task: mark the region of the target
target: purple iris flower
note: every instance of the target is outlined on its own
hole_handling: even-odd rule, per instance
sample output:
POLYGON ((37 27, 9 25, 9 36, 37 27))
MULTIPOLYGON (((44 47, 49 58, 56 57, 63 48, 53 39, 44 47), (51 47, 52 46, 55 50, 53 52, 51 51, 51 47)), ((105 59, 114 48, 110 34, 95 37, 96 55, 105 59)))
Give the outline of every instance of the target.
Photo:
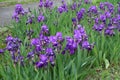
POLYGON ((45 46, 49 45, 50 41, 49 42, 49 37, 47 36, 45 36, 41 34, 39 37, 40 42, 41 46, 45 46))
POLYGON ((85 29, 80 25, 77 26, 79 31, 82 35, 85 34, 86 34, 85 29))
POLYGON ((54 62, 55 57, 54 56, 50 56, 49 59, 50 62, 53 67, 55 64, 55 60, 54 62))
POLYGON ((80 30, 74 30, 74 38, 77 44, 78 43, 79 44, 82 40, 82 36, 79 31, 80 30))
POLYGON ((72 18, 72 22, 75 23, 77 22, 76 18, 72 18))
POLYGON ((39 15, 37 20, 39 21, 37 22, 41 22, 44 21, 45 18, 44 17, 41 13, 40 15, 39 15))
POLYGON ((24 10, 21 4, 16 4, 15 9, 15 13, 20 14, 24 14, 24 10))
POLYGON ((113 24, 118 24, 118 20, 119 21, 117 17, 115 17, 111 19, 113 24))
POLYGON ((32 16, 29 16, 27 20, 26 25, 28 24, 32 24, 34 20, 33 19, 35 18, 34 15, 30 15, 32 16))
POLYGON ((20 20, 18 13, 15 12, 12 17, 13 20, 14 18, 16 22, 19 22, 19 18, 20 20))
POLYGON ((83 17, 85 12, 85 9, 84 8, 80 8, 82 9, 78 12, 77 13, 77 18, 79 22, 83 17))
POLYGON ((54 56, 54 52, 52 48, 46 48, 46 50, 45 51, 48 56, 54 56))
POLYGON ((77 14, 77 18, 79 22, 83 17, 83 13, 82 12, 78 12, 77 14))
POLYGON ((100 24, 97 29, 97 31, 102 31, 105 26, 104 24, 100 24))
POLYGON ((77 7, 77 3, 75 1, 71 7, 72 10, 76 10, 77 7))
POLYGON ((49 41, 52 45, 52 47, 53 47, 58 51, 60 51, 62 47, 62 43, 64 40, 62 36, 62 33, 61 32, 57 32, 55 36, 49 36, 49 41))
POLYGON ((67 49, 65 49, 60 53, 64 55, 66 53, 67 49))
POLYGON ((81 25, 78 25, 78 29, 74 30, 74 34, 73 38, 74 38, 76 43, 79 44, 83 41, 88 39, 87 35, 84 29, 81 25))
POLYGON ((95 24, 99 24, 99 18, 95 18, 95 24))
POLYGON ((120 14, 116 15, 116 16, 118 20, 119 23, 120 19, 120 14))
POLYGON ((45 64, 43 63, 45 62, 39 61, 37 62, 36 62, 35 66, 37 67, 35 68, 40 68, 44 67, 45 64))
POLYGON ((98 25, 99 24, 94 24, 93 29, 97 31, 98 25))
POLYGON ((72 18, 72 20, 73 26, 77 26, 77 19, 76 18, 72 18))
POLYGON ((74 54, 77 48, 77 43, 74 41, 75 40, 69 37, 66 38, 67 43, 66 46, 66 50, 67 50, 71 53, 69 54, 74 54))
POLYGON ((43 25, 41 28, 41 33, 42 33, 45 34, 43 33, 48 34, 49 33, 49 29, 48 29, 47 25, 43 25))
POLYGON ((114 36, 115 34, 115 32, 111 29, 106 29, 105 31, 105 35, 107 35, 114 36))
POLYGON ((78 30, 81 30, 82 26, 83 25, 77 25, 78 30))
POLYGON ((58 42, 62 42, 63 40, 62 33, 61 32, 57 32, 56 35, 57 40, 58 42))
POLYGON ((36 53, 37 51, 38 53, 43 50, 42 49, 42 48, 41 44, 39 44, 35 46, 36 53))
POLYGON ((9 44, 8 42, 6 47, 8 51, 15 51, 15 52, 19 49, 19 45, 18 44, 13 42, 9 42, 9 44))
POLYGON ((40 0, 39 5, 40 8, 44 6, 44 4, 43 0, 40 0))
POLYGON ((31 44, 34 45, 38 45, 40 42, 41 41, 37 38, 35 38, 31 40, 31 44))
POLYGON ((81 11, 83 15, 86 11, 85 8, 81 8, 80 13, 81 11))
POLYGON ((58 7, 58 11, 59 13, 68 12, 68 8, 66 4, 67 3, 63 3, 62 5, 58 7))
POLYGON ((41 54, 40 57, 40 61, 36 62, 36 67, 39 68, 46 67, 48 64, 49 61, 53 67, 55 64, 54 59, 56 58, 53 56, 48 56, 45 54, 41 54))
POLYGON ((99 7, 101 10, 105 10, 105 4, 102 2, 101 1, 99 7))
POLYGON ((95 13, 99 12, 98 11, 96 6, 92 6, 89 8, 89 12, 95 13))
POLYGON ((94 24, 93 29, 97 31, 102 31, 104 29, 105 25, 103 24, 94 24))
POLYGON ((12 17, 13 20, 14 18, 16 22, 19 22, 20 19, 19 19, 21 15, 24 15, 25 13, 25 12, 21 4, 16 4, 15 9, 15 11, 12 17))
POLYGON ((39 55, 40 61, 45 62, 47 62, 48 58, 49 57, 45 54, 41 54, 40 57, 39 55))
POLYGON ((51 0, 46 0, 44 4, 44 7, 49 8, 52 6, 53 2, 49 1, 51 0))
POLYGON ((92 46, 88 41, 83 41, 82 44, 82 48, 84 49, 91 50, 93 48, 93 44, 92 46))
POLYGON ((42 54, 39 56, 40 60, 41 61, 36 62, 36 67, 39 68, 45 67, 48 63, 48 56, 45 55, 47 54, 42 54))
POLYGON ((5 40, 7 43, 11 41, 13 41, 14 38, 11 36, 7 36, 5 40))
POLYGON ((116 28, 116 27, 111 24, 108 24, 107 30, 108 29, 112 30, 116 28))
POLYGON ((53 46, 57 46, 58 45, 57 38, 56 36, 50 36, 49 39, 53 46))
POLYGON ((105 2, 105 4, 107 7, 109 12, 113 13, 114 12, 114 8, 113 4, 109 3, 110 2, 105 2))
POLYGON ((28 24, 32 24, 33 23, 33 19, 32 18, 28 18, 27 22, 25 23, 28 24))
POLYGON ((99 19, 103 22, 107 21, 106 20, 106 15, 102 14, 103 15, 100 15, 99 19))
POLYGON ((32 51, 28 53, 27 58, 29 59, 34 57, 34 51, 32 51))
POLYGON ((83 41, 82 44, 82 48, 86 48, 90 47, 90 45, 88 41, 83 41))
POLYGON ((105 11, 105 14, 106 18, 110 18, 111 17, 111 13, 107 11, 106 13, 105 11))
POLYGON ((64 11, 64 9, 60 6, 59 8, 58 6, 58 11, 59 13, 63 13, 64 11))
POLYGON ((68 8, 65 2, 61 7, 63 8, 66 13, 68 10, 68 8))

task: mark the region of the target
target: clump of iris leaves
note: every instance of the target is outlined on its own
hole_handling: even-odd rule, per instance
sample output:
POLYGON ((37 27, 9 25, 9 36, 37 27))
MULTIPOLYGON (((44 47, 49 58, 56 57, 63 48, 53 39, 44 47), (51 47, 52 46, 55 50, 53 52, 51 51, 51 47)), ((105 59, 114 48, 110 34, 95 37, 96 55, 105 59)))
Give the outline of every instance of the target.
POLYGON ((0 61, 1 59, 0 68, 0 78, 4 80, 78 80, 85 79, 87 75, 96 73, 95 72, 94 68, 99 67, 103 67, 101 68, 107 69, 112 66, 119 64, 120 56, 120 44, 119 46, 120 40, 120 3, 114 5, 109 2, 101 2, 97 5, 93 5, 92 0, 76 1, 70 3, 72 4, 68 4, 63 0, 62 0, 61 5, 56 7, 52 5, 56 4, 49 0, 44 1, 40 0, 38 8, 31 11, 31 9, 25 10, 20 3, 15 6, 15 10, 12 17, 13 19, 12 23, 15 28, 9 28, 10 32, 6 38, 3 42, 4 46, 0 50, 0 61))

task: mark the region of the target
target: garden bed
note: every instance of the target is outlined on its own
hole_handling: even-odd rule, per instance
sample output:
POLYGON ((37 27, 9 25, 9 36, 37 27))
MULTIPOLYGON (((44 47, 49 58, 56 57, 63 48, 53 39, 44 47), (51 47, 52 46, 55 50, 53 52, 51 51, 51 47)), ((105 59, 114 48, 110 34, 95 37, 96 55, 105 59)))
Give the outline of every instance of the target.
POLYGON ((44 1, 40 0, 39 4, 39 8, 33 10, 33 11, 29 9, 27 10, 24 9, 20 3, 15 6, 15 10, 12 17, 13 21, 12 22, 12 28, 8 27, 8 31, 3 34, 1 42, 0 57, 1 62, 0 67, 0 75, 1 79, 6 80, 35 80, 77 80, 104 79, 102 80, 111 79, 120 79, 119 75, 120 45, 120 3, 117 2, 113 4, 109 2, 98 2, 97 4, 88 0, 81 1, 77 1, 72 3, 67 3, 62 0, 61 5, 57 7, 57 6, 53 7, 54 2, 50 1, 44 1))

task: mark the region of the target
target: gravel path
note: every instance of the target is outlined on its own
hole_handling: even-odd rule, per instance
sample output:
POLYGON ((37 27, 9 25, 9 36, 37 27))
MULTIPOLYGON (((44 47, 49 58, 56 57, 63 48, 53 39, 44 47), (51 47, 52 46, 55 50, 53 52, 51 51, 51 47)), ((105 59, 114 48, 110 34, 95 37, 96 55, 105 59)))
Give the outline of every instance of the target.
MULTIPOLYGON (((5 7, 0 7, 0 27, 3 27, 9 25, 12 18, 11 18, 14 11, 15 5, 11 5, 13 6, 5 7)), ((28 4, 23 4, 24 9, 30 8, 33 9, 37 8, 39 3, 30 3, 28 4)), ((54 2, 54 6, 56 6, 60 5, 60 1, 62 0, 55 0, 54 2)), ((70 2, 71 1, 73 0, 66 0, 70 2)))

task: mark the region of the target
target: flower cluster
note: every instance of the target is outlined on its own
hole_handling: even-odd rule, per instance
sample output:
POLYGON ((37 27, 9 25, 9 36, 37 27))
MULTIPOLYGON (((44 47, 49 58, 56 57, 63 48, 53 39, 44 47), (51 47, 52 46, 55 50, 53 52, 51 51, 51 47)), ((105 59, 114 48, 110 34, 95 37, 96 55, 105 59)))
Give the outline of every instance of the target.
POLYGON ((84 8, 81 8, 81 10, 77 12, 76 17, 72 18, 72 21, 73 27, 76 27, 83 18, 86 11, 84 8))
POLYGON ((95 23, 93 27, 93 29, 99 32, 104 31, 105 35, 110 35, 111 36, 115 35, 115 31, 113 30, 117 29, 120 30, 120 25, 119 27, 120 22, 118 21, 120 21, 120 17, 119 12, 115 15, 114 14, 114 7, 111 3, 105 2, 104 3, 100 3, 100 9, 102 10, 101 13, 102 14, 98 14, 94 21, 95 23))
POLYGON ((106 11, 108 11, 112 13, 114 12, 114 7, 111 3, 107 2, 101 2, 99 6, 100 9, 106 11))
POLYGON ((59 13, 68 12, 68 7, 66 3, 65 4, 64 0, 62 1, 62 5, 58 7, 58 11, 59 13))
POLYGON ((21 4, 16 4, 15 9, 15 11, 12 17, 12 18, 16 20, 16 22, 19 22, 20 16, 25 14, 25 12, 21 4))
POLYGON ((41 28, 40 34, 38 38, 35 38, 31 39, 31 45, 34 49, 30 52, 28 53, 27 57, 28 59, 32 59, 32 61, 35 57, 36 55, 39 59, 36 63, 35 61, 35 65, 37 68, 48 67, 46 66, 50 63, 53 67, 55 64, 55 57, 57 53, 60 53, 65 54, 67 52, 71 53, 69 54, 74 54, 78 47, 79 46, 81 46, 83 50, 84 49, 91 50, 93 48, 93 44, 91 44, 88 42, 88 38, 86 33, 84 29, 81 25, 78 25, 78 27, 75 31, 74 29, 74 33, 73 38, 69 37, 71 36, 63 38, 62 34, 61 32, 57 32, 55 36, 54 34, 54 36, 49 34, 49 30, 47 26, 45 25, 44 24, 41 28), (65 43, 66 41, 66 45, 64 49, 63 44, 64 43, 65 43))
MULTIPOLYGON (((40 12, 40 14, 38 15, 38 17, 36 17, 32 14, 32 11, 30 10, 30 8, 28 8, 28 10, 24 10, 21 4, 16 4, 15 11, 12 17, 13 19, 15 19, 16 22, 19 22, 20 21, 20 19, 22 16, 25 16, 26 17, 27 15, 26 26, 27 24, 32 24, 32 23, 39 22, 40 23, 40 22, 43 22, 45 20, 45 18, 42 13, 40 12), (26 16, 25 15, 26 15, 26 16)), ((47 1, 47 2, 50 2, 50 1, 47 1)), ((42 1, 42 0, 41 0, 42 1)), ((46 3, 47 4, 47 3, 46 3)))
POLYGON ((38 38, 34 38, 31 40, 31 44, 34 48, 34 49, 32 52, 28 53, 28 56, 26 56, 30 59, 34 57, 36 54, 39 58, 39 61, 36 62, 36 67, 39 68, 47 66, 47 65, 50 61, 51 65, 53 65, 53 67, 55 62, 54 61, 55 56, 54 52, 54 48, 52 47, 56 45, 57 47, 57 40, 56 42, 57 38, 53 39, 51 38, 54 36, 47 36, 49 33, 48 27, 45 25, 44 24, 41 28, 40 34, 38 38), (50 45, 52 44, 54 45, 52 46, 50 45))
POLYGON ((49 61, 51 65, 54 66, 55 65, 55 61, 53 60, 55 60, 55 56, 52 48, 46 48, 45 53, 47 54, 40 54, 39 56, 39 60, 40 61, 36 62, 36 66, 37 68, 46 67, 48 64, 49 61))
MULTIPOLYGON (((93 26, 93 30, 94 30, 100 33, 103 33, 108 36, 114 36, 116 32, 115 32, 116 30, 120 31, 120 4, 119 2, 116 10, 114 5, 108 2, 101 2, 99 5, 99 7, 92 5, 91 4, 87 11, 85 8, 80 8, 80 9, 77 13, 78 8, 81 4, 74 2, 69 6, 66 4, 64 0, 62 0, 62 5, 60 5, 57 9, 57 11, 61 14, 65 12, 68 14, 68 13, 73 12, 73 14, 67 16, 71 18, 74 13, 76 14, 73 19, 72 17, 73 28, 72 26, 73 31, 73 35, 71 36, 67 36, 63 37, 62 33, 57 31, 55 35, 50 35, 50 32, 47 26, 48 25, 43 25, 41 28, 39 36, 36 38, 32 38, 33 31, 31 30, 27 32, 27 37, 28 35, 29 39, 31 42, 29 46, 30 48, 29 52, 26 59, 33 60, 34 63, 35 61, 35 65, 37 68, 48 67, 46 66, 50 63, 53 67, 55 64, 56 53, 64 54, 69 53, 74 55, 78 48, 79 47, 84 50, 86 50, 85 49, 89 51, 93 49, 94 45, 94 44, 89 43, 88 39, 88 35, 87 35, 85 30, 83 26, 79 25, 82 19, 89 19, 88 23, 90 20, 92 25, 92 22, 94 22, 93 26), (37 61, 35 60, 36 56, 38 57, 37 61), (73 10, 68 12, 68 9, 73 10), (86 15, 86 17, 83 16, 86 15), (62 45, 64 44, 65 46, 62 45)), ((9 50, 12 55, 14 62, 19 62, 17 61, 23 59, 20 54, 20 48, 21 42, 18 38, 14 38, 10 36, 8 36, 6 40, 7 45, 5 49, 0 49, 0 54, 4 53, 5 50, 9 50)), ((37 21, 39 23, 44 21, 44 24, 47 24, 45 20, 49 18, 46 14, 46 18, 45 17, 43 12, 43 14, 41 13, 42 11, 40 11, 39 15, 37 17, 32 15, 28 17, 27 24, 31 24, 37 21)), ((20 15, 24 15, 25 13, 24 8, 23 10, 22 5, 18 4, 15 9, 15 13, 13 17, 18 22, 20 18, 20 15)), ((53 2, 50 0, 44 0, 46 1, 40 0, 39 6, 41 10, 42 10, 41 8, 45 9, 47 8, 51 10, 52 6, 53 6, 53 2)), ((57 25, 61 19, 60 17, 60 20, 58 20, 57 21, 53 19, 54 20, 53 22, 57 27, 57 25)), ((88 4, 91 3, 90 0, 84 0, 84 3, 88 4)), ((59 15, 56 15, 54 16, 58 18, 59 19, 59 15)), ((45 14, 49 13, 49 11, 45 11, 48 12, 45 14)), ((50 11, 50 12, 51 13, 53 11, 50 11)))
POLYGON ((46 1, 40 0, 39 5, 40 8, 44 7, 47 8, 52 8, 53 4, 54 3, 50 0, 44 0, 46 1))
POLYGON ((12 59, 16 65, 17 62, 21 62, 19 63, 23 64, 23 57, 20 52, 20 48, 21 44, 22 43, 20 39, 16 37, 17 38, 11 37, 13 36, 8 36, 6 39, 6 46, 5 50, 9 51, 11 55, 12 59))
POLYGON ((64 50, 64 52, 65 54, 65 51, 69 51, 70 54, 74 54, 78 47, 80 45, 82 49, 92 50, 90 49, 92 49, 94 45, 89 43, 88 40, 87 34, 86 33, 84 29, 81 25, 78 25, 77 29, 74 30, 74 33, 73 38, 69 37, 70 36, 66 37, 66 43, 67 41, 66 46, 64 50))

